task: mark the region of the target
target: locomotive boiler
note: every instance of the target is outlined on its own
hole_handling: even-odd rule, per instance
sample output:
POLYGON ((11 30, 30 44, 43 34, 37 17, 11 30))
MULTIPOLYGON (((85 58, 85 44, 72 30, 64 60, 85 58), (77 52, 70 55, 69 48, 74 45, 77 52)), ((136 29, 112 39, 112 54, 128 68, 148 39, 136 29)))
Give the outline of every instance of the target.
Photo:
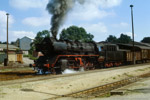
POLYGON ((36 51, 38 52, 42 52, 43 56, 40 56, 35 62, 34 67, 43 73, 44 73, 47 71, 51 72, 52 73, 60 73, 66 69, 69 68, 77 70, 81 68, 82 67, 86 70, 91 69, 95 69, 96 65, 98 65, 98 61, 99 53, 97 46, 95 42, 91 42, 85 43, 77 41, 67 41, 56 40, 53 38, 45 38, 41 43, 36 45, 36 51))

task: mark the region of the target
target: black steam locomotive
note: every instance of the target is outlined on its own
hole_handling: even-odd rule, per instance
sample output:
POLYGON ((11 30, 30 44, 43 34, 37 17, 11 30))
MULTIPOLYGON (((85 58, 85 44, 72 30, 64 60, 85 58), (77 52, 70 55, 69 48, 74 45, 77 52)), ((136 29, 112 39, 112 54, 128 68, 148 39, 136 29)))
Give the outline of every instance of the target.
POLYGON ((73 69, 78 70, 81 68, 85 68, 83 69, 88 70, 97 68, 110 67, 119 66, 124 64, 128 64, 133 62, 133 53, 134 53, 136 58, 135 59, 136 62, 145 62, 149 60, 150 60, 150 46, 143 46, 135 45, 134 52, 133 51, 132 45, 118 44, 105 43, 101 43, 89 42, 85 43, 77 41, 66 41, 56 40, 53 38, 45 38, 41 43, 36 45, 36 51, 38 52, 42 52, 43 55, 38 58, 33 65, 33 67, 39 71, 43 72, 41 73, 43 74, 48 71, 51 73, 55 74, 59 74, 66 69, 73 69))
POLYGON ((44 72, 49 71, 52 73, 60 73, 66 69, 69 68, 75 69, 77 70, 81 68, 82 67, 84 67, 84 69, 95 69, 96 65, 98 65, 99 52, 97 47, 96 43, 92 42, 84 43, 77 41, 59 41, 52 38, 45 38, 41 43, 36 45, 36 51, 38 52, 42 52, 43 56, 39 56, 39 57, 35 62, 34 67, 41 71, 43 72, 41 73, 46 73, 44 72))

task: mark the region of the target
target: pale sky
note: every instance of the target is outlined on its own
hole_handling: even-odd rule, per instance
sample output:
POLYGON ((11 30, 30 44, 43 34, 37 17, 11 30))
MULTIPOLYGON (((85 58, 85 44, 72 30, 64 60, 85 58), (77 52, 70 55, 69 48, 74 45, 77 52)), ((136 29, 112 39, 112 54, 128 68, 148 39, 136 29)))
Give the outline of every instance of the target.
MULTIPOLYGON (((140 41, 145 37, 150 37, 150 27, 149 29, 150 23, 150 8, 149 3, 150 5, 150 0, 86 0, 86 2, 82 5, 76 3, 74 7, 69 13, 66 18, 64 25, 61 26, 59 33, 60 33, 63 28, 66 28, 72 25, 80 26, 85 28, 87 32, 93 34, 94 36, 94 40, 97 41, 104 41, 110 35, 114 35, 118 38, 122 32, 123 33, 131 36, 131 11, 130 4, 134 5, 133 9, 134 17, 135 39, 136 41, 140 41)), ((38 31, 47 30, 51 29, 50 28, 50 20, 51 16, 46 9, 46 6, 49 0, 0 0, 0 41, 6 41, 6 15, 7 11, 10 14, 9 19, 9 41, 14 41, 18 38, 23 38, 21 37, 27 36, 31 38, 35 37, 38 31)))

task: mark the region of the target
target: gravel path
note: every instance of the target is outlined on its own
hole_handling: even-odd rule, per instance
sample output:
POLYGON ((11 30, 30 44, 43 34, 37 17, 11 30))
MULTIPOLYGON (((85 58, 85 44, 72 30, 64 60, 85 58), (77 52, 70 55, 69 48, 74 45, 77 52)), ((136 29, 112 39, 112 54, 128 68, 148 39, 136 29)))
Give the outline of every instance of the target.
POLYGON ((33 64, 34 62, 34 61, 26 57, 23 57, 23 64, 26 65, 33 64))
MULTIPOLYGON (((150 64, 142 66, 140 65, 133 67, 124 69, 120 69, 103 71, 93 73, 85 74, 74 76, 57 78, 40 81, 25 83, 18 84, 6 86, 0 86, 0 99, 5 100, 38 100, 49 99, 56 96, 70 93, 75 92, 89 88, 95 87, 101 85, 108 83, 114 82, 126 78, 139 75, 150 72, 150 64)), ((68 98, 62 98, 59 100, 67 100, 67 99, 68 98)), ((83 100, 88 100, 86 99, 81 99, 83 100)), ((68 100, 71 100, 70 99, 69 97, 68 100)), ((80 99, 76 99, 79 100, 81 100, 80 99)), ((72 97, 71 99, 73 99, 72 97)))

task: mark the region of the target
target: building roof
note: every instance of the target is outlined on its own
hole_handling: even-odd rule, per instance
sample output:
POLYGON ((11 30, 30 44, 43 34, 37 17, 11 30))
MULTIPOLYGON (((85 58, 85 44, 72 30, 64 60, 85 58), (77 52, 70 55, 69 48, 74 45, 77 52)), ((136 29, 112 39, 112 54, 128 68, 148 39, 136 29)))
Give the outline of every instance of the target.
POLYGON ((150 48, 150 44, 148 43, 136 42, 135 43, 135 44, 145 46, 149 46, 150 48))
MULTIPOLYGON (((13 45, 8 45, 9 50, 14 50, 19 49, 19 48, 13 45)), ((7 44, 0 44, 0 50, 8 49, 7 48, 7 44)))
POLYGON ((18 39, 20 40, 26 38, 27 38, 31 40, 34 40, 26 36, 22 37, 24 38, 18 39))

